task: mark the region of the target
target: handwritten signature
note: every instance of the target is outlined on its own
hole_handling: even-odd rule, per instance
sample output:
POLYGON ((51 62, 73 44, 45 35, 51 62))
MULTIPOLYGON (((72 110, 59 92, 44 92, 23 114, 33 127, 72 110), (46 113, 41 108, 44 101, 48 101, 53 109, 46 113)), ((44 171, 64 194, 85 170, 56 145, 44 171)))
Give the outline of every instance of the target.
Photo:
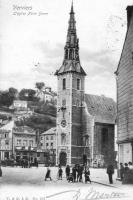
POLYGON ((57 196, 62 195, 66 193, 72 193, 71 198, 72 196, 72 200, 94 200, 107 199, 122 198, 126 197, 124 193, 113 192, 109 194, 103 192, 103 193, 97 191, 92 188, 91 188, 86 192, 88 193, 83 196, 80 189, 76 190, 69 190, 60 192, 47 196, 46 195, 46 200, 54 197, 59 197, 57 196))

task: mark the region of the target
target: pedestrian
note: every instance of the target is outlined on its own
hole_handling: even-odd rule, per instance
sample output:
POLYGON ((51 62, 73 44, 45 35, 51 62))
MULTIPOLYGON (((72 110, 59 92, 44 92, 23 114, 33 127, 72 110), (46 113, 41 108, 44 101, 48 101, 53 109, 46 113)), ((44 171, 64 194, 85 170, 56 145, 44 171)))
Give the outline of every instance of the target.
POLYGON ((76 180, 76 164, 72 169, 73 181, 74 183, 76 180))
POLYGON ((0 165, 0 177, 2 177, 2 170, 0 165))
POLYGON ((79 181, 80 173, 80 165, 78 164, 74 167, 76 167, 76 181, 78 182, 79 181))
POLYGON ((49 178, 51 180, 52 180, 51 175, 51 171, 49 167, 47 167, 47 171, 45 177, 45 181, 49 178))
POLYGON ((68 181, 68 178, 70 174, 70 167, 71 166, 67 165, 65 170, 66 174, 66 178, 68 181))
POLYGON ((124 168, 123 163, 120 163, 120 174, 121 182, 123 180, 124 174, 124 168))
POLYGON ((68 179, 67 178, 68 182, 73 182, 74 181, 73 176, 72 172, 71 174, 70 172, 68 179))
POLYGON ((61 180, 62 180, 62 177, 63 171, 61 167, 61 165, 58 170, 58 179, 61 180))
POLYGON ((107 168, 107 172, 109 179, 109 183, 112 184, 113 184, 113 178, 112 177, 114 173, 114 168, 112 164, 109 164, 107 168))
POLYGON ((124 169, 124 173, 128 172, 129 170, 129 168, 127 163, 123 164, 125 165, 124 169))
POLYGON ((85 176, 85 183, 90 182, 91 184, 90 173, 89 167, 86 167, 84 172, 85 176))
POLYGON ((79 165, 78 174, 79 178, 79 182, 82 182, 82 178, 83 170, 83 166, 81 165, 79 165))

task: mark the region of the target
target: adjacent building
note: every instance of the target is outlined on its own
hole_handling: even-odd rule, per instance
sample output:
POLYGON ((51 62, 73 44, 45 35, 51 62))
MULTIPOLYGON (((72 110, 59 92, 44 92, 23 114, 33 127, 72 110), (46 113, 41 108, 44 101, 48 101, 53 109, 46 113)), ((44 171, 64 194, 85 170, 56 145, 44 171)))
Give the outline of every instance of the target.
POLYGON ((36 97, 37 97, 41 100, 39 101, 50 103, 51 102, 56 104, 57 98, 57 94, 51 90, 51 87, 45 87, 45 89, 41 89, 40 91, 39 88, 36 92, 36 97))
POLYGON ((14 121, 10 120, 12 121, 10 121, 5 125, 3 125, 0 129, 0 154, 1 160, 4 160, 12 158, 13 154, 13 149, 12 136, 12 132, 14 125, 14 121))
POLYGON ((56 151, 56 127, 52 128, 48 130, 41 134, 40 138, 41 148, 40 155, 38 152, 39 157, 38 155, 38 160, 42 163, 50 164, 55 165, 56 151))
POLYGON ((118 66, 116 73, 117 89, 117 124, 118 128, 117 135, 118 150, 119 154, 118 153, 119 162, 125 163, 130 161, 133 162, 133 6, 128 6, 127 9, 127 31, 124 43, 123 48, 118 66))
POLYGON ((19 127, 14 127, 12 132, 13 134, 13 154, 16 161, 19 162, 21 158, 22 159, 25 159, 31 161, 29 162, 34 162, 34 158, 36 157, 37 145, 36 138, 36 134, 35 130, 34 130, 27 126, 17 126, 19 127))

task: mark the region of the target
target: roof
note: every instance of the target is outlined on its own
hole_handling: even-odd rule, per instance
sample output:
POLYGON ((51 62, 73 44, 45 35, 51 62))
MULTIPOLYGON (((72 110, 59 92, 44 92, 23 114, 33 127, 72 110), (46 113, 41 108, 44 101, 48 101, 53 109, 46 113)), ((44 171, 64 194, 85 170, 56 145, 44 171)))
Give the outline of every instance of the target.
MULTIPOLYGON (((119 61, 117 68, 117 70, 115 72, 116 75, 118 75, 119 68, 121 63, 122 57, 124 53, 126 46, 125 48, 127 40, 129 32, 129 29, 130 31, 132 24, 131 26, 131 21, 133 21, 133 6, 128 6, 127 9, 128 10, 129 8, 132 15, 130 17, 130 24, 128 21, 129 24, 127 28, 126 34, 123 46, 119 61)), ((128 16, 128 13, 127 14, 128 16)), ((130 43, 131 45, 131 42, 130 43)))
POLYGON ((52 127, 54 128, 51 128, 40 135, 44 136, 42 135, 47 135, 56 134, 56 127, 52 127))
POLYGON ((85 100, 89 114, 95 117, 95 122, 106 123, 115 124, 116 114, 116 104, 112 98, 109 98, 102 95, 102 96, 87 94, 85 94, 85 100))
POLYGON ((34 134, 35 136, 35 132, 34 129, 31 128, 27 126, 17 126, 13 128, 13 132, 16 133, 18 133, 23 134, 21 133, 26 134, 34 134))
POLYGON ((86 75, 85 71, 84 71, 79 62, 77 62, 74 60, 66 60, 62 63, 64 64, 60 67, 60 69, 56 71, 55 75, 64 74, 62 73, 70 72, 74 72, 79 73, 83 75, 86 75))

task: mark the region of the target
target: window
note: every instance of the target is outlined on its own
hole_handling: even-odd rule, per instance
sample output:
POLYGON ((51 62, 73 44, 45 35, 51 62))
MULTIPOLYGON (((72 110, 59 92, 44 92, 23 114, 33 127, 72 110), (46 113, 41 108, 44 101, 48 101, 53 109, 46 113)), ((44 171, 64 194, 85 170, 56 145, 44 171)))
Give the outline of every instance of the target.
POLYGON ((17 139, 17 146, 20 146, 21 144, 21 139, 17 139))
POLYGON ((77 79, 77 90, 80 90, 80 79, 77 79))
POLYGON ((53 147, 53 143, 51 143, 51 147, 53 147))
POLYGON ((80 101, 78 99, 76 104, 78 108, 80 105, 80 101))
POLYGON ((29 140, 29 146, 33 147, 33 140, 29 140))
POLYGON ((63 99, 62 102, 62 106, 65 107, 66 105, 66 99, 63 99))
POLYGON ((61 136, 61 144, 64 145, 66 144, 66 134, 62 133, 61 136))
POLYGON ((49 138, 50 137, 46 136, 46 140, 49 140, 49 138))
POLYGON ((67 89, 66 88, 66 79, 64 77, 63 82, 63 90, 67 89))
POLYGON ((40 153, 38 151, 37 153, 37 157, 40 157, 40 153))
POLYGON ((5 145, 9 145, 9 141, 7 140, 5 140, 5 145))
POLYGON ((51 140, 53 140, 53 136, 51 136, 51 140))
POLYGON ((9 152, 5 152, 5 158, 9 159, 9 152))
POLYGON ((23 146, 27 146, 27 140, 23 140, 23 146))
POLYGON ((50 146, 48 145, 50 144, 46 143, 46 147, 50 146))

